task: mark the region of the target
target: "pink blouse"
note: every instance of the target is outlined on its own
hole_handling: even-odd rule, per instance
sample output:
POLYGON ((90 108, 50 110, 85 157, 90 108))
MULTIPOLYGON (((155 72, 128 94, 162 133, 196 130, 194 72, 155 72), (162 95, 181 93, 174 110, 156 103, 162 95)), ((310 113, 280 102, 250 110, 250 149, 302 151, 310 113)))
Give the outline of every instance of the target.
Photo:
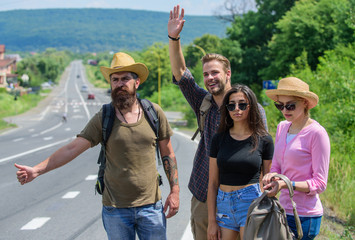
MULTIPOLYGON (((325 129, 317 122, 313 119, 313 123, 301 130, 287 145, 286 141, 287 135, 291 122, 285 121, 280 122, 277 128, 275 140, 275 148, 270 172, 275 172, 280 173, 286 176, 292 181, 305 181, 309 184, 310 193, 295 191, 293 199, 297 206, 297 211, 300 216, 319 216, 323 214, 323 208, 319 196, 321 192, 325 191, 327 184, 330 154, 330 143, 328 135, 325 129)), ((281 189, 280 202, 285 209, 287 214, 293 215, 292 206, 290 199, 289 194, 287 189, 281 189)))

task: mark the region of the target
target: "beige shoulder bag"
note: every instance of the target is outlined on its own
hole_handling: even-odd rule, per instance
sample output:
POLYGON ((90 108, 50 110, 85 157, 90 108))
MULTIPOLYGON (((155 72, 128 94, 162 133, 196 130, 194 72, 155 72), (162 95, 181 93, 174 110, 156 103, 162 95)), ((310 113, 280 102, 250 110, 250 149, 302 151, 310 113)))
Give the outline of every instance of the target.
MULTIPOLYGON (((289 240, 296 239, 294 235, 290 229, 287 223, 285 210, 281 205, 276 197, 269 198, 267 195, 268 191, 266 189, 263 194, 258 198, 253 201, 248 210, 247 221, 244 230, 244 235, 243 240, 289 240)), ((284 181, 287 185, 289 192, 293 208, 293 211, 297 227, 298 239, 302 239, 303 235, 301 224, 296 208, 296 205, 293 199, 294 192, 290 181, 285 175, 278 174, 273 177, 278 177, 284 181)))

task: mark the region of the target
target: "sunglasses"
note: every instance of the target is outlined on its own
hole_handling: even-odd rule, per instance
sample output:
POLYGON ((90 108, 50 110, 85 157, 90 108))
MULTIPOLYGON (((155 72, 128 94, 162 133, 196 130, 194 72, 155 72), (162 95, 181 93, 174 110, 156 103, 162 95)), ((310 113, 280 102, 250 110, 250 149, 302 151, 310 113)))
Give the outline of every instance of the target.
MULTIPOLYGON (((230 111, 234 111, 236 108, 237 104, 235 103, 230 103, 226 105, 227 110, 230 111)), ((248 103, 238 103, 238 108, 243 111, 245 111, 248 105, 248 103)))
POLYGON ((290 111, 294 111, 296 107, 296 103, 292 103, 288 104, 285 105, 279 102, 274 102, 275 107, 279 110, 281 111, 285 110, 283 109, 286 108, 286 110, 290 111))

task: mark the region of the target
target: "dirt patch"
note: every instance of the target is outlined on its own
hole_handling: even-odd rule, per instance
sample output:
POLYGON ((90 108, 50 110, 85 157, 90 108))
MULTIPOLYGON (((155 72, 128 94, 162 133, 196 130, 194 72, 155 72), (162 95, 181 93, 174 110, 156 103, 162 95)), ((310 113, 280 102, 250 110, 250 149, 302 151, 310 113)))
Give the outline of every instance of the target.
POLYGON ((323 240, 329 240, 327 239, 334 240, 342 239, 347 240, 354 240, 355 236, 354 226, 348 226, 345 221, 337 217, 334 211, 333 211, 329 208, 323 205, 324 211, 324 215, 322 219, 322 222, 320 232, 316 239, 323 240))

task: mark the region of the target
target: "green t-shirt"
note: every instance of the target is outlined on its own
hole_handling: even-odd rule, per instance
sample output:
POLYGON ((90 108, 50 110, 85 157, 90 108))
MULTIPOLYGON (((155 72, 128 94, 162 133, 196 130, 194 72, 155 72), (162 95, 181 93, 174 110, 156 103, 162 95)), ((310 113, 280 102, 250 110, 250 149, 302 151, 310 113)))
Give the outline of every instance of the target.
MULTIPOLYGON (((155 158, 156 152, 156 135, 150 126, 145 114, 138 122, 130 124, 121 122, 116 116, 110 137, 107 142, 106 147, 106 166, 104 180, 105 184, 105 188, 102 199, 103 205, 117 207, 117 208, 136 207, 155 203, 161 199, 161 193, 159 188, 158 175, 155 158)), ((94 147, 102 141, 102 108, 89 122, 77 137, 82 137, 91 142, 91 146, 94 147)), ((159 136, 160 140, 170 138, 173 134, 164 112, 159 105, 153 103, 160 121, 159 136)))

